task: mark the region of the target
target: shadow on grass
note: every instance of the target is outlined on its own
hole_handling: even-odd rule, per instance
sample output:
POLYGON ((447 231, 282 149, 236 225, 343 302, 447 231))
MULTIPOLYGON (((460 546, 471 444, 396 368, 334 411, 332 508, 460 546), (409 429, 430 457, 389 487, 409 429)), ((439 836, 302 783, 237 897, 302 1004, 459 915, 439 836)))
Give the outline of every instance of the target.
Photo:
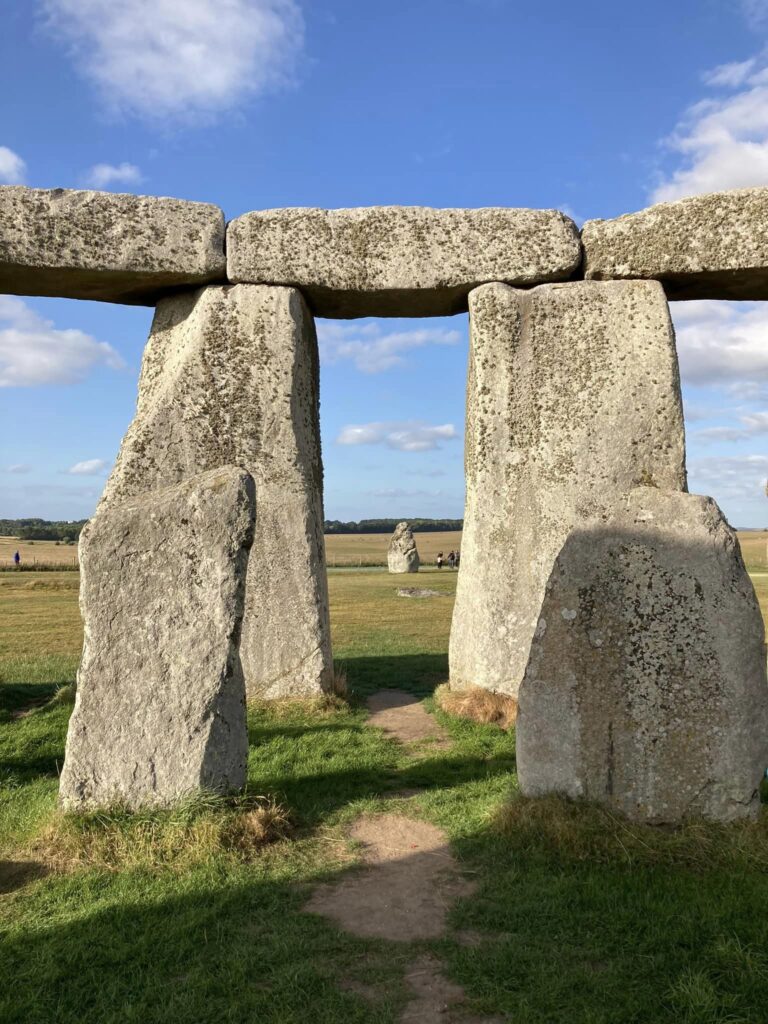
POLYGON ((436 688, 448 678, 448 656, 444 653, 423 653, 408 655, 389 655, 343 658, 339 659, 346 672, 352 695, 363 698, 380 689, 401 689, 421 697, 429 696, 436 688))

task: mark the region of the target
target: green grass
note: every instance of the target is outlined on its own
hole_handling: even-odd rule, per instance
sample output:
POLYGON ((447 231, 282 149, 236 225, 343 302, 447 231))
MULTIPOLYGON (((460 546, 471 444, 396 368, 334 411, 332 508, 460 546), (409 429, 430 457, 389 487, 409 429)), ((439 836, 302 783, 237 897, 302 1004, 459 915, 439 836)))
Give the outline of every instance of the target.
MULTIPOLYGON (((13 864, 46 861, 70 704, 59 688, 73 679, 78 638, 75 589, 2 591, 0 603, 27 602, 11 629, 0 614, 0 890, 0 993, 0 1021, 30 1024, 265 1022, 395 1024, 404 1002, 403 973, 417 949, 431 949, 468 993, 475 1011, 527 1024, 763 1024, 768 1000, 768 826, 694 827, 674 833, 629 826, 600 811, 555 801, 545 805, 524 801, 515 794, 514 735, 439 715, 453 744, 412 756, 365 725, 360 706, 314 709, 299 706, 253 707, 247 803, 268 796, 280 802, 291 819, 291 833, 269 845, 242 849, 220 841, 221 828, 246 805, 207 803, 139 817, 117 813, 67 826, 95 838, 92 861, 58 873, 13 864), (385 797, 406 787, 424 790, 407 808, 445 827, 462 866, 478 882, 478 893, 455 906, 446 938, 414 946, 355 939, 301 910, 313 883, 349 869, 352 856, 343 827, 363 811, 405 807, 385 797), (372 1004, 348 990, 351 981, 373 986, 380 997, 372 1004)), ((447 673, 447 633, 456 575, 423 574, 418 584, 445 590, 448 597, 419 601, 395 597, 396 582, 382 573, 339 573, 330 576, 335 648, 357 697, 384 685, 404 688, 426 698, 447 673)))

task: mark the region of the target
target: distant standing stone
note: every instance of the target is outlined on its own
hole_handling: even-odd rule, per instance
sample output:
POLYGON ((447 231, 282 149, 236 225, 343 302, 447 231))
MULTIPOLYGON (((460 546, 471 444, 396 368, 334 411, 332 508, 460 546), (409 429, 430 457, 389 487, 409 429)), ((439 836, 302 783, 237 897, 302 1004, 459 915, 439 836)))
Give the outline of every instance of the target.
POLYGON ((557 558, 548 583, 525 677, 519 692, 517 760, 521 791, 532 797, 554 792, 600 802, 634 820, 673 824, 691 816, 721 821, 756 817, 759 807, 759 784, 768 762, 768 703, 763 622, 753 587, 744 566, 736 536, 711 498, 639 487, 619 504, 613 516, 596 518, 575 527, 557 558))
POLYGON ((388 554, 388 566, 389 572, 394 574, 407 573, 414 573, 419 571, 420 561, 413 532, 407 522, 401 522, 397 526, 391 539, 388 554))
POLYGON ((165 806, 201 790, 225 793, 242 788, 246 778, 247 746, 244 679, 238 654, 247 564, 254 530, 255 498, 253 478, 237 467, 220 467, 181 484, 137 497, 98 512, 82 531, 80 543, 81 608, 85 622, 85 642, 78 678, 75 708, 70 721, 60 788, 60 803, 69 810, 120 803, 126 807, 165 806))

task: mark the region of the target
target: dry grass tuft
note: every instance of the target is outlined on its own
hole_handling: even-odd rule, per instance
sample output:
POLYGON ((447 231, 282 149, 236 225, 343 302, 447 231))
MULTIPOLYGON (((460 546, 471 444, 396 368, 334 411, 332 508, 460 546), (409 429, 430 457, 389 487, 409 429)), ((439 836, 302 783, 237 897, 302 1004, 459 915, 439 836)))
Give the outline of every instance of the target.
POLYGON ((203 796, 185 802, 170 810, 146 810, 132 811, 119 807, 85 813, 57 813, 47 828, 32 844, 32 852, 49 866, 61 871, 84 867, 96 867, 114 870, 137 868, 181 870, 216 857, 227 856, 237 861, 248 861, 268 844, 286 837, 291 829, 287 812, 270 797, 225 798, 213 796, 203 796))
POLYGON ((449 714, 468 719, 481 724, 497 724, 503 729, 507 729, 515 723, 517 715, 517 702, 515 698, 478 687, 473 687, 463 690, 451 690, 448 684, 442 684, 435 692, 435 698, 440 708, 449 714))
POLYGON ((764 807, 758 821, 721 824, 694 820, 676 828, 636 824, 600 806, 553 795, 534 799, 517 796, 496 813, 494 829, 502 834, 512 849, 528 857, 537 856, 563 863, 586 862, 643 867, 654 866, 683 867, 703 872, 716 868, 763 870, 768 862, 768 812, 764 807))
POLYGON ((345 701, 348 695, 348 682, 346 669, 343 666, 334 664, 333 671, 331 694, 345 701))

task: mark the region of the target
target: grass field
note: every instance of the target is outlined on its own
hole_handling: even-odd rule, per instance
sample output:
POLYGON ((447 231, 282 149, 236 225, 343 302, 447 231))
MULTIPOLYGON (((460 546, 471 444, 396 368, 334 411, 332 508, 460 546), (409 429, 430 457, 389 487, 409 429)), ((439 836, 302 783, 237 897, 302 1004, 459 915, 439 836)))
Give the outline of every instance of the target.
POLYGON ((250 710, 249 793, 277 798, 290 815, 293 830, 283 841, 244 853, 210 843, 217 807, 188 808, 174 815, 104 816, 78 827, 99 841, 90 862, 50 867, 50 832, 70 704, 50 698, 74 677, 81 642, 76 573, 0 574, 0 977, 0 1020, 13 1024, 198 1024, 258 1021, 262 1024, 395 1024, 406 998, 402 977, 414 947, 352 937, 301 910, 314 883, 349 870, 355 855, 343 835, 359 813, 404 807, 390 795, 405 788, 422 791, 406 809, 445 828, 462 867, 478 884, 476 895, 455 905, 446 937, 417 945, 440 958, 449 977, 464 986, 474 1012, 525 1024, 764 1024, 768 1000, 768 824, 722 828, 693 826, 678 832, 633 828, 609 816, 556 801, 531 805, 516 794, 514 735, 438 715, 453 742, 415 756, 368 727, 356 699, 383 686, 400 687, 426 699, 447 674, 447 641, 456 573, 423 572, 418 582, 446 596, 418 602, 395 596, 397 582, 385 573, 338 571, 329 574, 335 654, 345 667, 354 694, 351 707, 250 710))

